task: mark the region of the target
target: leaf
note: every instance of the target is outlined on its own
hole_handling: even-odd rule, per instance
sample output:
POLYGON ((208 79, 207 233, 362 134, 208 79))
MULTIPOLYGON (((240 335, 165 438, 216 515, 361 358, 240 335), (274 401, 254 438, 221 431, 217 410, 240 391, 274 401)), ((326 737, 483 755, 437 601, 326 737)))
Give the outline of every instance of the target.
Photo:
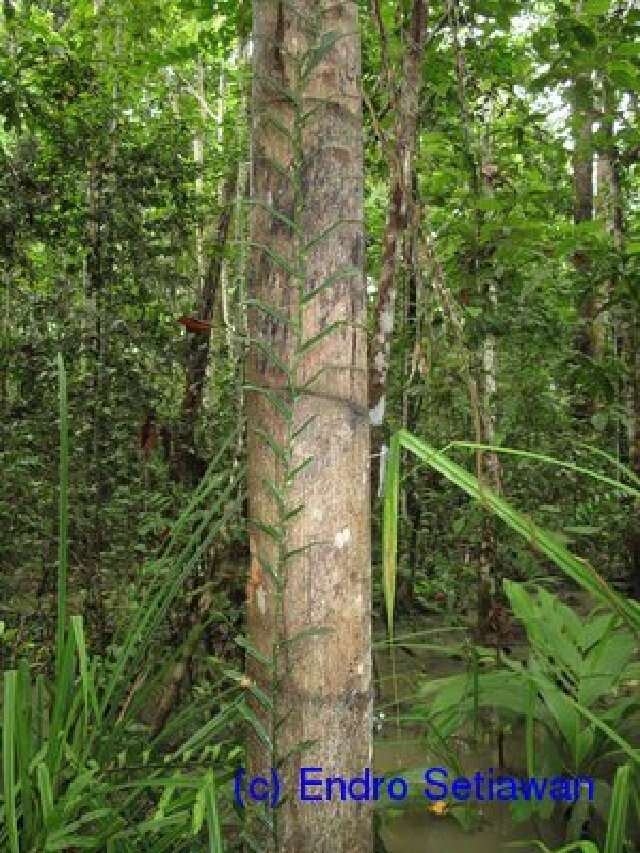
POLYGON ((192 834, 197 835, 202 828, 204 822, 205 812, 205 792, 203 787, 196 794, 193 806, 192 815, 192 834))
POLYGON ((632 795, 633 777, 633 768, 628 763, 617 769, 614 781, 610 807, 607 824, 607 830, 604 853, 623 853, 626 847, 626 832, 629 803, 632 795))
POLYGON ((322 33, 319 42, 308 50, 303 58, 302 75, 302 80, 307 80, 312 72, 323 60, 333 48, 339 39, 346 36, 338 31, 330 31, 322 33))
POLYGON ((290 260, 272 247, 252 240, 249 244, 252 248, 260 250, 269 257, 273 263, 283 269, 293 278, 301 279, 302 277, 299 270, 290 262, 290 260))
POLYGON ((245 384, 244 389, 247 393, 258 393, 266 397, 272 405, 278 412, 285 421, 290 421, 293 417, 293 409, 281 398, 278 393, 272 389, 249 384, 245 384))
POLYGON ((301 503, 286 513, 283 520, 285 524, 291 520, 299 515, 305 509, 305 504, 301 503))
POLYGON ((636 91, 640 90, 640 78, 637 70, 633 64, 628 60, 620 59, 609 64, 606 69, 609 77, 614 84, 619 87, 627 90, 636 91))
POLYGON ((45 828, 47 827, 51 818, 53 811, 53 792, 49 770, 44 762, 39 762, 36 766, 36 779, 40 800, 45 828))
POLYGON ((215 779, 212 771, 209 771, 205 788, 205 800, 207 824, 209 840, 209 853, 223 853, 223 846, 220 819, 217 806, 217 796, 216 792, 215 779))
POLYGON ((268 316, 278 324, 284 326, 292 323, 291 317, 288 313, 262 301, 257 299, 252 298, 246 300, 245 304, 247 308, 255 308, 268 316))
POLYGON ((264 341, 253 338, 252 344, 259 352, 263 354, 266 359, 286 377, 290 382, 291 371, 289 365, 284 362, 279 356, 276 349, 270 344, 264 341))
POLYGON ((290 646, 307 639, 326 636, 335 633, 334 629, 321 626, 316 626, 305 629, 293 635, 282 641, 279 645, 283 647, 290 646))
MULTIPOLYGON (((506 501, 485 486, 481 487, 476 477, 422 440, 405 430, 400 430, 392 436, 391 447, 394 453, 399 453, 400 446, 409 450, 500 518, 513 530, 524 538, 531 546, 545 554, 568 576, 618 613, 632 628, 636 634, 640 632, 640 605, 617 594, 588 564, 571 553, 551 534, 517 511, 506 501)), ((393 571, 394 578, 397 543, 397 523, 393 525, 393 518, 397 517, 398 493, 397 486, 385 495, 383 527, 383 553, 385 580, 387 572, 393 571)), ((399 465, 399 457, 390 469, 397 481, 399 465)))
POLYGON ((278 443, 270 433, 258 427, 253 427, 252 429, 253 433, 259 436, 270 448, 278 459, 285 465, 289 464, 290 451, 286 446, 278 443))
POLYGON ((338 321, 330 324, 315 335, 303 341, 299 348, 299 353, 302 354, 307 352, 313 349, 329 335, 333 333, 342 323, 338 321))
POLYGON ((322 292, 337 283, 346 279, 353 278, 360 278, 363 274, 363 270, 352 266, 341 267, 328 277, 316 288, 305 294, 302 300, 303 304, 307 304, 314 298, 322 292))
MULTIPOLYGON (((291 437, 294 442, 313 422, 317 420, 318 416, 319 415, 315 414, 309 417, 303 422, 301 426, 297 428, 291 437)), ((306 461, 302 464, 306 465, 306 461)))
POLYGON ((292 482, 313 462, 315 457, 309 456, 301 463, 289 471, 287 475, 287 481, 292 482))
POLYGON ((251 726, 258 738, 270 753, 273 751, 273 745, 270 737, 262 723, 245 703, 242 703, 239 707, 240 714, 251 726))
POLYGON ((10 853, 20 853, 16 804, 17 794, 15 771, 15 721, 18 710, 17 705, 17 672, 12 670, 4 673, 3 717, 2 744, 3 797, 4 801, 4 823, 7 830, 10 853))
POLYGON ((242 636, 235 637, 235 643, 246 651, 262 664, 272 670, 273 663, 272 660, 257 650, 246 637, 242 636))
POLYGON ((582 12, 586 15, 596 16, 605 14, 609 11, 611 0, 586 0, 582 8, 582 12))
POLYGON ((263 209, 267 212, 271 214, 271 216, 289 227, 296 236, 301 236, 303 232, 299 226, 288 216, 270 205, 260 200, 254 200, 252 204, 263 209))
POLYGON ((399 493, 400 438, 397 432, 391 439, 385 465, 384 486, 383 545, 383 584, 387 622, 387 626, 389 639, 393 639, 393 623, 395 600, 397 565, 398 507, 399 493))
POLYGON ((264 477, 260 479, 262 484, 269 493, 273 496, 280 511, 285 513, 288 501, 287 495, 279 488, 278 484, 268 478, 264 477))
POLYGON ((362 227, 362 220, 346 218, 339 218, 313 238, 304 247, 306 253, 310 252, 313 248, 318 245, 332 233, 345 224, 352 224, 362 227))
POLYGON ((283 532, 272 525, 255 519, 250 519, 249 523, 265 534, 277 544, 281 544, 284 540, 284 536, 283 532))

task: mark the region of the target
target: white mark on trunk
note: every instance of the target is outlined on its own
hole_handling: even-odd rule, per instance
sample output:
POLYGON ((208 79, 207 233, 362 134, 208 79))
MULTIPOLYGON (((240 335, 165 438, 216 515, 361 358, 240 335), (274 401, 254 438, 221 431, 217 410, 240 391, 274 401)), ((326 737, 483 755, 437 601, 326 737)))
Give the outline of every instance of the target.
POLYGON ((378 486, 378 497, 382 497, 384 493, 384 481, 385 477, 386 461, 388 450, 387 444, 383 444, 381 448, 380 457, 380 464, 378 486))
POLYGON ((263 586, 258 586, 256 593, 256 599, 258 610, 263 617, 266 613, 266 594, 263 586))
POLYGON ((385 397, 383 394, 378 402, 369 412, 370 426, 381 426, 384 420, 385 406, 385 397))
POLYGON ((380 326, 382 333, 386 336, 390 335, 393 331, 394 321, 394 309, 393 300, 389 300, 381 313, 380 322, 380 326))
POLYGON ((384 352, 378 351, 374 358, 374 367, 380 374, 384 376, 386 372, 387 366, 387 358, 384 352))
POLYGON ((351 533, 349 528, 345 527, 340 531, 337 532, 334 541, 335 546, 339 549, 341 549, 351 541, 351 533))

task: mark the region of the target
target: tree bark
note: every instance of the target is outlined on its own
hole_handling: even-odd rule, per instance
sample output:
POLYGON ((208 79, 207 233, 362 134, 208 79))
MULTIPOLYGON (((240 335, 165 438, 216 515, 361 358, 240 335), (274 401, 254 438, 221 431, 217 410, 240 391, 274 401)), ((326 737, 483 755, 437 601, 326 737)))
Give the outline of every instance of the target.
MULTIPOLYGON (((489 629, 492 611, 499 586, 498 573, 498 545, 495 515, 489 511, 483 514, 479 567, 478 611, 478 630, 480 637, 484 637, 489 629)), ((496 406, 498 386, 498 354, 496 337, 492 329, 484 332, 482 344, 482 365, 481 378, 482 400, 482 444, 495 445, 497 416, 496 406)), ((498 312, 498 282, 494 267, 495 247, 491 246, 476 257, 477 271, 482 299, 490 322, 494 322, 498 312)), ((501 490, 501 466, 498 454, 493 451, 479 451, 478 456, 479 481, 498 495, 501 490)), ((482 198, 489 198, 493 195, 491 177, 496 167, 491 161, 490 148, 485 140, 480 170, 480 192, 482 198)), ((479 248, 479 226, 476 242, 479 248)), ((481 218, 477 224, 481 226, 481 218)))
MULTIPOLYGON (((592 221, 594 213, 594 196, 593 189, 594 167, 593 126, 592 115, 594 107, 593 84, 588 74, 580 74, 572 81, 572 96, 571 100, 574 143, 573 160, 574 200, 574 222, 576 226, 592 221)), ((593 266, 589 251, 584 247, 585 235, 578 232, 578 246, 572 256, 580 295, 578 302, 578 325, 575 341, 575 348, 581 360, 578 376, 585 376, 584 363, 602 358, 604 343, 604 329, 602 321, 602 302, 593 278, 593 266)), ((592 392, 582 379, 574 390, 574 416, 580 420, 588 419, 595 413, 596 407, 592 392)))
MULTIPOLYGON (((349 2, 322 7, 311 0, 262 0, 254 5, 254 46, 252 220, 254 255, 248 287, 250 347, 247 363, 248 466, 251 566, 247 590, 247 624, 252 647, 272 662, 271 668, 249 653, 248 677, 274 700, 273 710, 253 699, 254 711, 272 738, 271 750, 251 731, 248 740, 248 773, 266 775, 277 763, 289 798, 273 813, 273 833, 260 841, 260 849, 299 853, 369 853, 372 847, 371 812, 367 803, 301 801, 297 787, 299 767, 322 767, 325 774, 353 776, 372 764, 371 715, 369 436, 367 403, 366 292, 364 275, 362 127, 360 49, 356 3, 349 2)), ((250 817, 248 831, 258 834, 258 822, 250 817)))
MULTIPOLYGON (((383 239, 382 258, 372 335, 369 345, 369 398, 372 450, 372 494, 380 491, 384 457, 382 451, 388 377, 395 320, 398 269, 401 256, 401 239, 411 219, 421 89, 422 69, 427 31, 427 6, 424 0, 414 0, 402 64, 401 78, 397 81, 388 63, 386 69, 392 113, 395 117, 393 136, 389 146, 390 190, 388 216, 383 239)), ((382 40, 386 41, 382 16, 377 14, 382 40)))

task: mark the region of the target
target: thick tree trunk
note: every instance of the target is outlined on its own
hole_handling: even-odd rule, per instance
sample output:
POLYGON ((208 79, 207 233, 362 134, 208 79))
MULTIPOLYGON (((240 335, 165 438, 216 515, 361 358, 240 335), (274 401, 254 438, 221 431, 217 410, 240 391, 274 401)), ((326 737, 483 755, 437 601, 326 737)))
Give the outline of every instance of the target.
MULTIPOLYGON (((320 767, 325 774, 353 776, 372 764, 371 713, 369 452, 363 220, 363 181, 360 50, 356 4, 347 2, 322 8, 312 0, 262 0, 254 5, 253 167, 252 183, 254 256, 250 277, 250 351, 247 363, 248 395, 248 482, 251 528, 251 569, 247 592, 248 629, 252 646, 273 663, 273 669, 249 654, 248 676, 273 699, 273 710, 255 699, 253 708, 274 742, 271 751, 252 733, 248 745, 248 772, 266 775, 277 763, 289 798, 271 815, 274 833, 260 841, 260 849, 301 853, 369 853, 372 847, 371 812, 367 803, 301 801, 297 784, 300 767, 320 767)), ((249 820, 249 832, 258 833, 258 821, 249 820)))

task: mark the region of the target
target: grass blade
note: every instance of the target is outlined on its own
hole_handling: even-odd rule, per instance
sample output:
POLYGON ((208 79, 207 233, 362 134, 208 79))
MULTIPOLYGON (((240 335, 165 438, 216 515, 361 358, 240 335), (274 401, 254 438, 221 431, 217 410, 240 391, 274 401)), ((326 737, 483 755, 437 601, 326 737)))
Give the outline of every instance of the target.
POLYGON ((66 373, 62 354, 58 353, 59 410, 59 429, 60 437, 59 460, 59 519, 57 613, 56 659, 56 673, 60 671, 65 641, 68 558, 68 479, 69 457, 68 414, 66 373))
POLYGON ((7 827, 10 853, 19 853, 20 849, 19 844, 16 805, 17 794, 15 772, 15 753, 16 749, 15 734, 15 722, 18 711, 17 704, 17 672, 13 670, 4 673, 3 720, 3 736, 2 740, 3 754, 2 766, 3 770, 3 787, 5 822, 7 827))

